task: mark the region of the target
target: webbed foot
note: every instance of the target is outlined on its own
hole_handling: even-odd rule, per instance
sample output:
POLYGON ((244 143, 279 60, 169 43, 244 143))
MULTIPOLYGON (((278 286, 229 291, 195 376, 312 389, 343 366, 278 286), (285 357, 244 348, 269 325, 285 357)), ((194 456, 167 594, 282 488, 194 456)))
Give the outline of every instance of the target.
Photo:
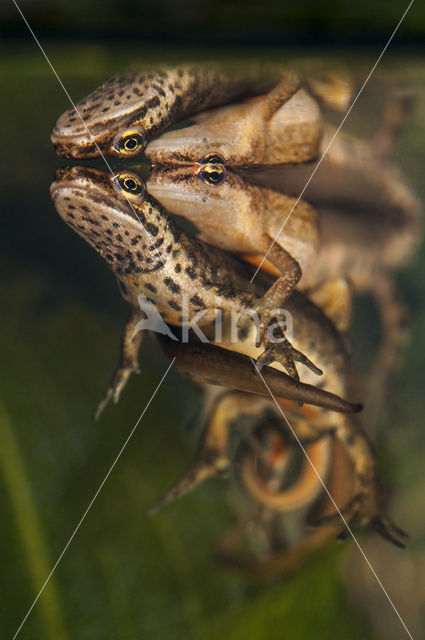
POLYGON ((212 452, 205 451, 177 484, 159 501, 146 512, 149 517, 153 516, 166 506, 193 490, 207 479, 225 474, 231 466, 231 462, 228 457, 218 452, 212 452))
POLYGON ((355 529, 365 526, 369 526, 383 537, 397 546, 401 548, 405 548, 404 540, 409 537, 405 531, 398 527, 386 516, 382 513, 380 508, 376 505, 376 501, 367 493, 359 493, 338 513, 334 513, 319 520, 312 526, 336 526, 342 522, 344 526, 337 539, 341 541, 345 540, 355 529), (345 521, 342 521, 341 515, 345 521))

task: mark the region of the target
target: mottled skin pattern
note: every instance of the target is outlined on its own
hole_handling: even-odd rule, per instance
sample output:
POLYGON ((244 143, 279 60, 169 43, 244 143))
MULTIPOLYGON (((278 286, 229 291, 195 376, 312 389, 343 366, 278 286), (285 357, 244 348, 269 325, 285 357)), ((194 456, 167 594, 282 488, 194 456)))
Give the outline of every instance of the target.
MULTIPOLYGON (((119 279, 124 298, 134 307, 138 308, 138 296, 142 294, 158 309, 164 319, 173 324, 182 324, 184 320, 182 314, 186 309, 188 318, 192 318, 199 312, 203 313, 198 325, 208 331, 213 331, 213 322, 220 310, 238 313, 248 310, 256 311, 260 319, 260 333, 266 349, 259 359, 258 366, 280 360, 294 378, 298 378, 294 361, 302 362, 317 373, 321 373, 317 367, 286 341, 276 346, 264 332, 273 319, 270 309, 279 307, 284 298, 276 296, 274 288, 270 289, 274 295, 262 297, 261 282, 250 284, 246 278, 245 264, 183 233, 171 220, 163 208, 152 198, 148 196, 133 200, 131 208, 125 195, 114 189, 112 175, 91 169, 75 167, 58 171, 57 180, 51 188, 56 205, 67 222, 102 255, 119 279)), ((134 173, 125 172, 133 180, 140 180, 134 173)))
POLYGON ((306 162, 317 158, 322 129, 322 120, 320 110, 316 102, 305 89, 299 89, 299 82, 288 77, 269 93, 255 101, 220 108, 194 117, 195 125, 178 130, 165 133, 147 146, 146 155, 155 164, 177 164, 198 162, 206 155, 214 153, 222 157, 224 164, 231 166, 260 166, 306 162))
MULTIPOLYGON (((257 94, 274 86, 281 74, 266 72, 258 66, 237 72, 214 65, 182 65, 177 67, 117 76, 106 82, 77 104, 75 109, 68 109, 57 121, 51 135, 56 151, 60 156, 70 158, 93 158, 101 154, 122 157, 116 146, 117 139, 128 130, 139 129, 144 138, 144 144, 176 122, 198 111, 225 104, 242 97, 257 94)), ((143 144, 131 156, 141 153, 145 149, 143 144)))
MULTIPOLYGON (((134 318, 143 317, 138 306, 138 293, 149 295, 168 320, 178 325, 181 320, 176 305, 180 304, 182 291, 189 291, 189 305, 191 314, 206 308, 206 330, 220 308, 226 313, 242 305, 255 306, 266 288, 260 278, 250 285, 245 265, 229 256, 186 235, 173 224, 162 207, 152 198, 143 195, 133 200, 132 208, 111 175, 93 169, 74 167, 59 170, 51 189, 52 198, 59 213, 72 228, 97 250, 110 266, 120 283, 123 295, 133 308, 133 318, 129 324, 134 328, 134 318)), ((356 479, 354 497, 346 509, 346 517, 353 526, 369 523, 389 537, 395 538, 389 522, 381 515, 377 492, 374 459, 368 441, 354 423, 345 416, 318 409, 311 426, 314 435, 332 431, 337 439, 343 443, 352 461, 356 479)), ((336 330, 319 309, 296 291, 288 301, 287 307, 295 322, 294 343, 316 358, 326 373, 326 386, 336 394, 345 392, 345 359, 344 346, 336 330)), ((136 364, 140 339, 134 343, 124 342, 121 363, 106 400, 118 395, 136 364)), ((240 336, 240 342, 224 346, 257 358, 258 353, 253 336, 254 328, 251 322, 240 336)), ((305 380, 313 374, 306 367, 305 380)), ((311 362, 304 357, 304 365, 311 362)))

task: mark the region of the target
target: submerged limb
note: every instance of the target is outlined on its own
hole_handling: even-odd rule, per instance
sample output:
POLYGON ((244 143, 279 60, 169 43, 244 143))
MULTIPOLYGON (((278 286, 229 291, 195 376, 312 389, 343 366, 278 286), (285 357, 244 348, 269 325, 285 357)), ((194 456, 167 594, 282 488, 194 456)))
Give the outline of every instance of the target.
POLYGON ((279 322, 284 320, 284 311, 283 306, 294 289, 301 277, 302 273, 299 263, 283 248, 266 235, 263 243, 268 249, 267 259, 280 271, 280 276, 257 303, 254 308, 260 318, 260 323, 258 331, 256 347, 258 347, 265 341, 267 329, 270 327, 271 322, 275 320, 279 322))
POLYGON ((288 340, 284 339, 284 341, 276 344, 271 340, 268 337, 265 342, 265 350, 257 360, 255 367, 258 373, 262 372, 263 367, 272 363, 277 362, 283 365, 288 372, 291 378, 295 381, 299 381, 299 376, 294 363, 298 362, 304 365, 317 375, 322 375, 322 370, 317 367, 310 359, 291 345, 288 340))
POLYGON ((347 524, 351 531, 360 527, 369 526, 398 546, 404 546, 398 537, 404 537, 404 532, 393 525, 385 513, 387 507, 383 503, 381 489, 377 480, 375 459, 370 442, 360 428, 351 418, 335 415, 335 425, 334 436, 344 448, 347 455, 353 465, 353 481, 352 496, 339 511, 318 519, 316 525, 329 525, 334 526, 341 525, 340 539, 344 539, 348 535, 347 524))
POLYGON ((132 373, 139 373, 138 357, 141 344, 143 337, 143 331, 137 329, 138 322, 146 316, 141 311, 132 310, 124 328, 120 348, 119 362, 117 367, 109 384, 104 397, 97 407, 94 418, 97 420, 106 406, 111 400, 115 403, 119 401, 120 394, 132 373))
MULTIPOLYGON (((285 304, 301 277, 301 269, 297 261, 284 249, 275 242, 270 247, 268 258, 272 264, 278 268, 281 275, 273 284, 254 308, 260 319, 257 337, 256 346, 264 345, 265 349, 263 353, 257 360, 257 366, 259 371, 266 365, 275 362, 281 363, 293 379, 299 379, 295 364, 296 361, 302 363, 319 376, 323 372, 303 354, 299 351, 293 348, 289 341, 285 338, 284 332, 281 327, 285 324, 286 317, 285 304), (278 330, 278 338, 273 330, 278 330)), ((267 236, 269 243, 274 241, 267 236)))
POLYGON ((155 505, 148 511, 148 515, 152 516, 169 504, 191 491, 207 479, 213 477, 221 475, 231 467, 232 463, 227 451, 231 425, 233 421, 241 415, 242 407, 257 401, 255 397, 246 396, 236 392, 228 392, 218 397, 211 409, 209 418, 201 438, 195 460, 190 469, 176 485, 155 505))

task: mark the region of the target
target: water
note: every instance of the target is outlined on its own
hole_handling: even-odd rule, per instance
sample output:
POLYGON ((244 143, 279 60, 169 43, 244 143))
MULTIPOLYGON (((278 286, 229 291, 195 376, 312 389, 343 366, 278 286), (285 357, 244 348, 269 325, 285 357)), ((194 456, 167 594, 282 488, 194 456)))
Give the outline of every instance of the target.
MULTIPOLYGON (((39 52, 31 46, 4 50, 0 67, 1 82, 2 200, 1 222, 3 312, 1 316, 0 474, 2 478, 2 566, 0 590, 4 594, 0 625, 5 637, 12 637, 98 488, 166 368, 166 360, 148 343, 142 347, 141 374, 130 382, 117 406, 109 407, 98 424, 90 419, 116 362, 121 326, 127 312, 113 278, 99 257, 61 221, 50 202, 49 185, 56 168, 62 164, 52 150, 48 135, 57 116, 68 107, 67 99, 39 52)), ((235 516, 229 506, 224 481, 214 480, 151 520, 144 513, 182 475, 194 453, 197 434, 184 428, 200 405, 195 387, 172 372, 147 412, 22 629, 19 638, 211 638, 310 637, 312 627, 317 638, 378 638, 383 622, 366 620, 365 612, 379 611, 385 619, 387 637, 402 637, 403 632, 373 579, 360 566, 362 562, 355 548, 333 546, 311 559, 295 576, 270 583, 224 568, 211 556, 216 542, 235 516), (348 559, 344 575, 340 566, 348 559)), ((404 554, 378 538, 359 537, 412 631, 420 628, 423 575, 418 568, 424 559, 423 460, 425 436, 422 422, 425 345, 422 328, 425 320, 425 252, 421 249, 398 279, 411 313, 411 339, 396 391, 396 407, 387 418, 377 447, 382 476, 395 488, 392 510, 399 523, 410 531, 413 540, 404 554)), ((53 45, 48 54, 74 100, 79 99, 106 78, 138 59, 137 51, 66 45, 53 45)), ((397 157, 417 193, 423 197, 423 156, 425 67, 420 59, 391 58, 381 70, 389 76, 399 70, 418 92, 418 104, 411 123, 401 140, 397 157)), ((370 307, 358 306, 355 338, 359 353, 367 353, 370 338, 364 332, 370 307)), ((144 63, 175 62, 182 55, 165 51, 144 63)), ((364 57, 359 63, 359 75, 374 62, 364 57)), ((308 53, 299 56, 308 65, 308 53)))

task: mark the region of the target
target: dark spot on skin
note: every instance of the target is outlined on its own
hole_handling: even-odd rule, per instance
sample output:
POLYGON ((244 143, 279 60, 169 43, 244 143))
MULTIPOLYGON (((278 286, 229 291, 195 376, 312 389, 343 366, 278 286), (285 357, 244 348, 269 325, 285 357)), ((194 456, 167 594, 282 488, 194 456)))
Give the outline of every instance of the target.
POLYGON ((112 230, 108 229, 106 229, 105 232, 107 235, 112 236, 113 234, 112 230))
POLYGON ((144 287, 153 293, 157 293, 157 290, 155 286, 150 283, 146 283, 144 287))
POLYGON ((114 106, 120 106, 121 104, 121 102, 119 101, 115 101, 114 104, 114 106))
POLYGON ((105 107, 101 109, 101 112, 105 113, 109 111, 109 107, 105 107))
POLYGON ((163 243, 164 241, 164 237, 160 238, 153 244, 148 247, 149 252, 150 251, 158 249, 163 243))
POLYGON ((139 261, 143 261, 143 256, 138 250, 136 253, 136 256, 139 261))
POLYGON ((161 86, 160 86, 157 84, 152 84, 153 89, 160 95, 163 97, 165 97, 165 93, 161 86))
POLYGON ((181 289, 180 285, 170 278, 168 277, 164 279, 164 283, 171 292, 176 294, 180 293, 181 289))
POLYGON ((114 228, 118 228, 119 227, 119 223, 115 222, 113 222, 112 225, 114 228))
POLYGON ((174 269, 176 273, 180 273, 181 271, 181 264, 179 263, 177 263, 174 268, 174 269))
POLYGON ((235 298, 234 292, 230 287, 222 286, 218 287, 217 291, 218 295, 220 295, 225 298, 231 300, 235 298))
POLYGON ((168 302, 167 300, 168 305, 174 310, 179 312, 181 311, 181 307, 178 303, 173 300, 169 300, 168 302))
POLYGON ((187 274, 193 281, 196 277, 196 273, 194 268, 190 266, 189 266, 185 268, 186 275, 187 274))
POLYGON ((166 248, 166 253, 169 254, 170 254, 172 250, 172 246, 170 243, 166 248))
POLYGON ((125 230, 124 233, 125 236, 129 236, 129 231, 127 230, 125 230))
POLYGON ((151 223, 146 223, 145 227, 148 232, 155 237, 158 234, 159 230, 158 226, 155 225, 151 223))
POLYGON ((70 197, 64 197, 65 202, 66 201, 69 201, 70 199, 70 197))
POLYGON ((105 221, 108 221, 108 217, 104 215, 101 215, 101 219, 105 221))
POLYGON ((176 250, 173 250, 172 254, 172 258, 175 259, 179 255, 180 251, 179 249, 174 249, 176 250))
POLYGON ((90 211, 88 207, 84 205, 82 205, 81 208, 81 210, 86 212, 89 213, 89 211, 90 211))
POLYGON ((71 204, 71 205, 68 206, 68 209, 71 210, 75 210, 75 206, 71 204))
POLYGON ((205 306, 205 304, 203 300, 196 294, 194 294, 190 299, 190 301, 193 305, 198 306, 205 306))

